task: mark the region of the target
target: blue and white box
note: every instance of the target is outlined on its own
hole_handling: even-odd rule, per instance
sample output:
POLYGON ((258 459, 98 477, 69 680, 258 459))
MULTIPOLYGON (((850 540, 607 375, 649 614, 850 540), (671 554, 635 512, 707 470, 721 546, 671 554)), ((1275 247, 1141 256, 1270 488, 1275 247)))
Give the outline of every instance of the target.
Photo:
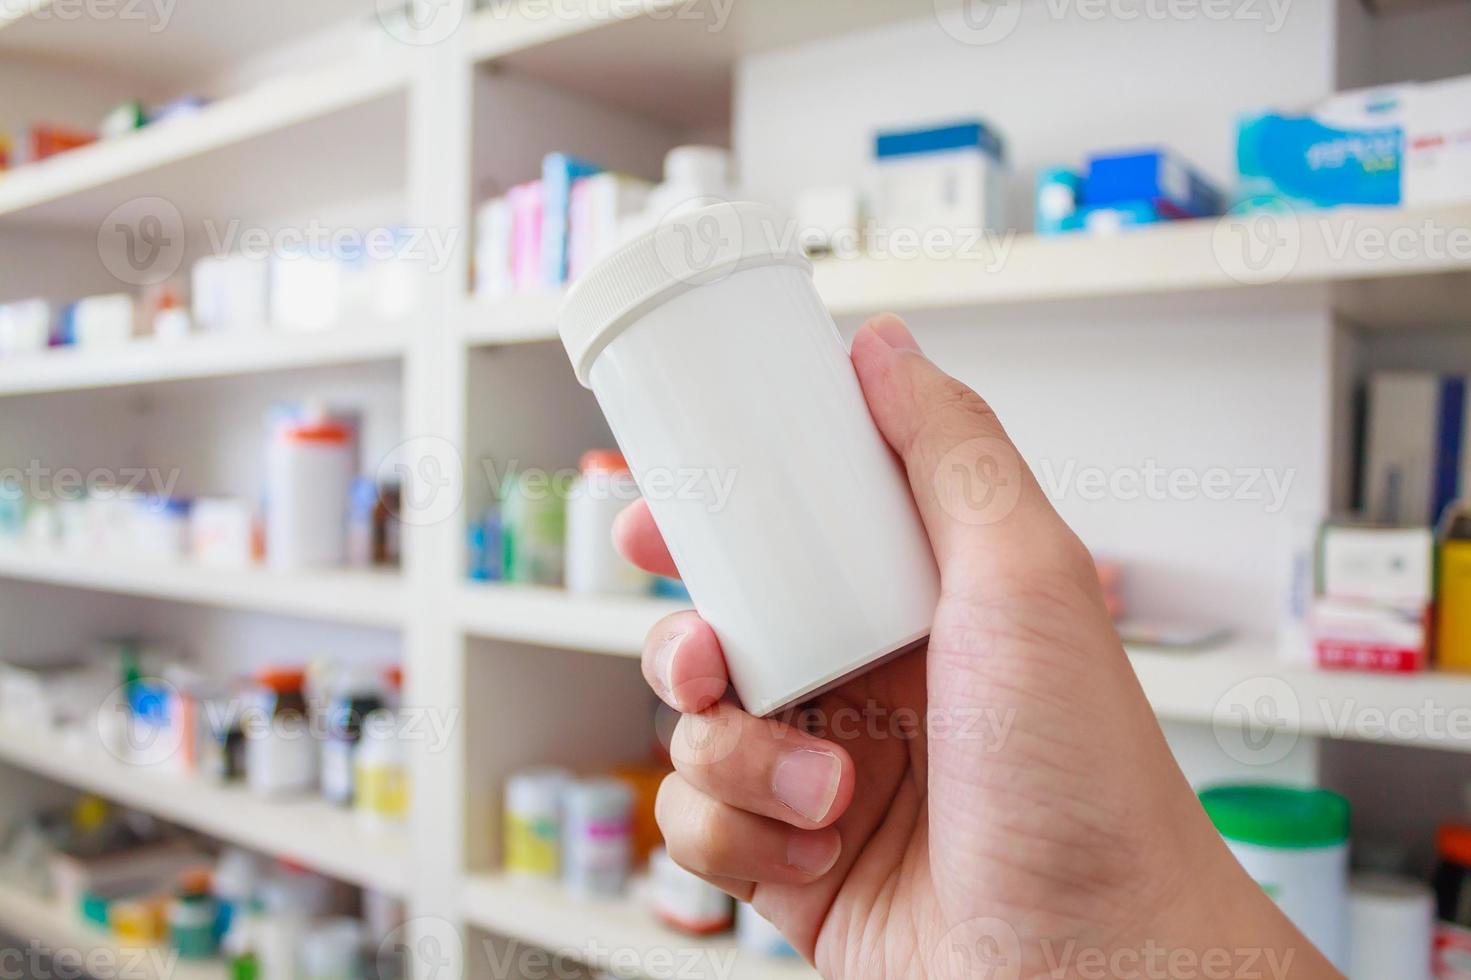
POLYGON ((1182 219, 1219 215, 1224 209, 1224 194, 1192 166, 1176 154, 1163 149, 1146 149, 1119 153, 1096 154, 1089 158, 1086 179, 1083 186, 1083 205, 1088 206, 1115 206, 1128 202, 1132 208, 1141 201, 1168 218, 1182 219))
POLYGON ((1305 111, 1289 112, 1270 110, 1250 114, 1239 119, 1237 149, 1241 199, 1247 202, 1283 204, 1299 208, 1325 208, 1343 205, 1394 206, 1400 204, 1404 145, 1404 113, 1413 85, 1340 93, 1305 111))
POLYGON ((982 120, 968 120, 944 126, 879 132, 875 140, 874 207, 873 222, 884 234, 905 230, 922 235, 937 229, 958 232, 1005 228, 1005 147, 999 135, 982 120))

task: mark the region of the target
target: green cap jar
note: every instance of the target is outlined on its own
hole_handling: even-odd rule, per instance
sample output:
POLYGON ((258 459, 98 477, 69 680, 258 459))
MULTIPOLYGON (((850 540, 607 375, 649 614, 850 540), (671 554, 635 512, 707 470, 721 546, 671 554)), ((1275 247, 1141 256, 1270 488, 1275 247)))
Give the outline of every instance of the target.
POLYGON ((1270 848, 1297 849, 1336 847, 1346 842, 1349 832, 1349 803, 1343 796, 1325 789, 1310 789, 1270 784, 1240 784, 1214 787, 1199 793, 1201 803, 1220 834, 1228 840, 1270 848))

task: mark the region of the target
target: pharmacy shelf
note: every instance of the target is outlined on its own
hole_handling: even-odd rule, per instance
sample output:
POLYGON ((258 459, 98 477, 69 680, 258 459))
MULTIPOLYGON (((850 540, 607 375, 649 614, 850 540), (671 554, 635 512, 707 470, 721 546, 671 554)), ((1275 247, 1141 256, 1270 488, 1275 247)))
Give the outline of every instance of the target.
MULTIPOLYGON (((184 228, 169 228, 175 220, 169 208, 152 203, 147 209, 164 220, 163 235, 194 231, 193 223, 205 218, 228 219, 277 215, 334 201, 361 198, 402 187, 404 154, 406 66, 397 56, 280 76, 209 105, 194 114, 168 120, 114 139, 99 142, 0 174, 0 229, 8 225, 85 230, 97 236, 110 212, 139 199, 162 197, 177 211, 184 228), (262 174, 291 174, 291 180, 260 180, 262 174)), ((138 221, 138 215, 119 211, 120 220, 138 221)), ((218 239, 229 233, 225 225, 214 230, 218 239)))
POLYGON ((497 935, 526 942, 574 960, 627 977, 643 977, 658 980, 815 980, 817 973, 802 961, 773 958, 738 950, 731 938, 692 938, 662 926, 638 895, 644 890, 636 885, 631 896, 613 899, 585 899, 571 895, 557 883, 529 881, 498 875, 469 875, 462 892, 464 917, 469 923, 497 935))
MULTIPOLYGON (((100 976, 132 977, 138 980, 225 980, 232 974, 222 960, 194 961, 180 959, 173 951, 157 947, 139 948, 119 946, 105 930, 86 922, 73 910, 62 908, 55 902, 28 893, 8 884, 0 883, 0 931, 19 939, 32 941, 70 970, 76 970, 90 963, 100 976)), ((69 972, 59 971, 51 975, 74 975, 69 972)))
POLYGON ((409 865, 406 833, 365 829, 349 809, 334 806, 319 798, 275 801, 258 798, 239 785, 217 785, 197 777, 174 774, 128 764, 102 750, 92 730, 69 738, 0 724, 0 760, 238 845, 283 857, 347 881, 396 894, 406 891, 409 865))
MULTIPOLYGON (((1471 752, 1471 675, 1431 672, 1407 675, 1322 670, 1277 659, 1271 640, 1247 638, 1200 650, 1174 651, 1133 648, 1128 652, 1139 680, 1157 715, 1166 720, 1211 724, 1226 730, 1253 724, 1280 722, 1295 734, 1390 743, 1471 752)), ((574 596, 557 589, 487 585, 465 587, 459 600, 461 626, 469 636, 623 657, 639 658, 646 632, 660 618, 687 605, 663 600, 574 596)))
POLYGON ((317 0, 304 4, 296 0, 257 0, 250 4, 129 2, 79 4, 70 0, 0 0, 0 56, 22 56, 120 74, 134 80, 164 87, 190 87, 232 65, 354 18, 370 27, 375 10, 374 0, 317 0))
POLYGON ((734 4, 693 4, 686 0, 648 0, 632 4, 607 3, 603 0, 566 0, 556 4, 502 3, 477 12, 470 24, 469 55, 476 62, 494 61, 498 69, 505 68, 547 81, 557 87, 673 124, 689 126, 720 124, 729 118, 735 64, 739 59, 800 43, 922 18, 935 24, 936 11, 961 6, 962 0, 937 0, 921 4, 896 3, 891 0, 815 0, 743 0, 734 4))
POLYGON ((511 295, 503 299, 467 298, 461 303, 457 316, 461 339, 469 346, 492 346, 556 340, 556 318, 565 293, 561 291, 546 291, 511 295))
POLYGON ((172 343, 146 339, 106 349, 61 348, 0 359, 0 397, 26 394, 146 384, 193 379, 223 377, 392 360, 402 356, 408 331, 401 324, 306 333, 274 331, 264 327, 252 331, 195 336, 172 343))
POLYGON ((492 584, 463 586, 458 601, 459 623, 468 636, 525 643, 533 645, 638 658, 647 630, 662 617, 690 606, 686 603, 661 599, 609 596, 574 596, 558 588, 492 584))
POLYGON ((1324 285, 1331 287, 1333 306, 1352 319, 1371 326, 1463 325, 1471 316, 1471 247, 1464 230, 1471 225, 1471 203, 1421 209, 1337 209, 1242 224, 1236 216, 1153 225, 1102 237, 1085 234, 1055 236, 1005 235, 965 246, 957 258, 862 258, 816 262, 814 279, 834 315, 864 314, 887 309, 904 311, 1138 296, 1165 296, 1251 288, 1289 291, 1324 285))
POLYGON ((336 569, 308 572, 279 573, 260 568, 234 570, 202 567, 188 562, 145 562, 101 559, 17 546, 0 547, 0 578, 172 601, 376 627, 398 628, 404 620, 406 605, 401 576, 389 571, 336 569))
MULTIPOLYGON (((859 316, 889 310, 905 313, 922 310, 974 308, 1130 297, 1181 297, 1194 304, 1201 293, 1239 294, 1274 290, 1287 298, 1316 287, 1331 288, 1334 307, 1354 321, 1371 327, 1463 326, 1471 320, 1471 217, 1470 203, 1429 209, 1334 210, 1291 218, 1282 248, 1291 261, 1265 259, 1257 272, 1222 258, 1234 233, 1215 220, 1186 221, 1139 228, 1109 237, 1078 234, 1059 236, 1015 235, 999 237, 977 254, 956 258, 864 258, 820 260, 814 263, 815 284, 834 316, 859 316), (1423 250, 1408 245, 1397 257, 1346 247, 1344 243, 1397 239, 1427 242, 1423 250), (1450 234, 1460 235, 1461 247, 1448 244, 1450 234)), ((461 314, 467 343, 484 344, 557 340, 556 315, 563 293, 466 301, 461 314)))

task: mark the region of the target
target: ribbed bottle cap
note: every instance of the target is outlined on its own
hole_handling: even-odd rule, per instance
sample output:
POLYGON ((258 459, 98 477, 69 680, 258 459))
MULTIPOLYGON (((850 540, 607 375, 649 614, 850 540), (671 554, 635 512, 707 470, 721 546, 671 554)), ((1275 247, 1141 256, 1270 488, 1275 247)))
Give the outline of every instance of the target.
POLYGON ((767 206, 748 202, 723 202, 671 214, 652 230, 625 244, 584 275, 570 292, 559 314, 559 332, 580 383, 588 387, 591 364, 617 333, 660 302, 683 291, 717 281, 739 270, 783 263, 810 270, 810 264, 802 253, 795 229, 780 212, 767 206))

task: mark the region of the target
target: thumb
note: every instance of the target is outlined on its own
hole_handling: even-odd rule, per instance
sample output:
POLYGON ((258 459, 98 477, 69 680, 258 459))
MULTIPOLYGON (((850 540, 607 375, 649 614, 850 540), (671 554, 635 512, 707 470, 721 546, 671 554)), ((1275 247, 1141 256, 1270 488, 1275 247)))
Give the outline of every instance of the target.
POLYGON ((994 582, 1030 568, 1057 567, 1056 562, 1073 559, 1082 546, 1055 511, 993 411, 979 395, 929 361, 900 317, 885 313, 870 320, 855 334, 851 355, 872 416, 885 439, 901 457, 944 580, 951 586, 983 585, 976 577, 994 582))

